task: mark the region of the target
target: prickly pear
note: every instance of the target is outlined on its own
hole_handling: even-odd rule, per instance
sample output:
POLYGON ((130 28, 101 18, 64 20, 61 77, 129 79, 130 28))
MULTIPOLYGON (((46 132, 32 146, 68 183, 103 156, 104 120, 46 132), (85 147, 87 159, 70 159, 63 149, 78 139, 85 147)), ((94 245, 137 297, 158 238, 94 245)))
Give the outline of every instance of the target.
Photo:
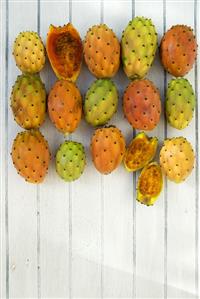
POLYGON ((85 118, 87 122, 93 126, 97 126, 106 124, 111 118, 116 111, 117 110, 118 100, 118 93, 116 87, 112 81, 108 79, 100 79, 93 82, 86 94, 85 102, 84 104, 84 108, 85 118))
POLYGON ((96 25, 90 28, 87 33, 85 38, 84 47, 84 53, 85 61, 90 71, 95 77, 100 78, 110 78, 114 76, 118 70, 120 63, 120 45, 118 40, 116 36, 112 30, 108 26, 104 24, 99 24, 101 25, 96 25))
POLYGON ((82 174, 84 170, 86 162, 86 158, 84 148, 82 144, 74 141, 66 141, 62 144, 61 144, 57 152, 56 157, 56 170, 58 174, 61 178, 67 182, 70 182, 75 180, 79 178, 82 174))
POLYGON ((186 75, 192 68, 196 58, 197 54, 197 42, 192 30, 189 26, 183 25, 177 25, 170 28, 164 35, 161 41, 160 50, 160 54, 162 63, 165 69, 174 76, 177 77, 186 75))
POLYGON ((154 158, 156 151, 158 143, 158 139, 156 137, 150 138, 143 132, 142 132, 137 134, 137 135, 131 142, 126 150, 126 152, 124 158, 124 162, 125 166, 128 171, 136 171, 142 168, 147 164, 154 158))
POLYGON ((151 66, 155 57, 157 46, 157 35, 155 27, 150 19, 142 17, 137 17, 131 20, 123 32, 122 37, 121 43, 122 51, 122 61, 124 70, 127 76, 131 79, 141 79, 145 77, 151 66))
POLYGON ((13 47, 13 53, 16 63, 17 67, 23 72, 28 73, 36 73, 40 71, 44 67, 45 61, 45 50, 44 45, 39 35, 35 32, 29 31, 25 31, 27 32, 21 32, 17 37, 15 40, 13 47))
POLYGON ((168 178, 176 183, 179 183, 183 181, 188 177, 192 170, 194 166, 195 156, 194 157, 194 152, 192 146, 187 140, 186 138, 180 137, 175 137, 177 138, 168 139, 164 141, 164 144, 160 152, 160 163, 163 170, 163 171, 168 178))
POLYGON ((124 156, 125 150, 125 140, 121 132, 118 128, 111 126, 110 127, 106 127, 102 128, 96 130, 92 138, 90 147, 91 149, 92 158, 95 166, 98 171, 103 174, 108 174, 110 173, 117 168, 122 161, 124 156))
POLYGON ((18 134, 15 139, 13 143, 12 150, 12 154, 11 152, 13 163, 14 165, 20 175, 25 178, 26 181, 32 183, 40 183, 43 181, 48 169, 49 162, 50 158, 50 153, 47 141, 43 137, 39 130, 30 130, 28 131, 24 131, 18 134))
POLYGON ((151 130, 155 128, 158 123, 160 119, 161 110, 161 106, 160 95, 158 90, 151 81, 145 79, 140 80, 136 80, 130 83, 126 89, 124 93, 123 102, 123 108, 125 116, 133 128, 141 130, 151 130))

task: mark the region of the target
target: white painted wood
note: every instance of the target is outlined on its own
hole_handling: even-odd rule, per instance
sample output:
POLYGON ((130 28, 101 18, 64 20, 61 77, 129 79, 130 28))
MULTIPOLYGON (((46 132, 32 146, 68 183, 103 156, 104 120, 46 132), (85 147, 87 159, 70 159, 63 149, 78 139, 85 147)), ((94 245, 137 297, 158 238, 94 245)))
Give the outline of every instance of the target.
MULTIPOLYGON (((36 185, 27 184, 22 178, 20 178, 14 168, 9 154, 8 155, 8 176, 7 180, 8 188, 8 221, 9 255, 9 285, 8 287, 10 298, 19 297, 24 298, 37 297, 37 216, 36 193, 36 185)), ((8 148, 4 149, 10 153, 13 140, 18 132, 23 130, 14 122, 12 113, 9 106, 9 99, 12 86, 14 83, 18 74, 20 73, 12 56, 12 48, 14 40, 20 31, 29 30, 37 31, 37 3, 36 2, 9 2, 8 11, 9 11, 8 20, 9 27, 8 46, 8 98, 6 99, 8 106, 8 127, 7 131, 8 137, 8 148), (31 15, 24 13, 22 18, 22 13, 27 11, 31 11, 31 15)))
MULTIPOLYGON (((95 298, 101 296, 101 211, 101 176, 95 169, 92 163, 90 155, 90 140, 94 130, 83 119, 77 131, 72 134, 72 139, 82 143, 85 147, 87 158, 87 165, 83 175, 80 179, 72 184, 72 287, 72 296, 77 297, 91 297, 95 298)), ((72 14, 71 18, 72 22, 81 34, 83 40, 87 31, 91 26, 100 22, 100 1, 86 1, 73 1, 71 10, 72 14), (81 11, 81 15, 77 15, 77 11, 81 11)), ((89 72, 84 63, 83 62, 81 73, 77 82, 84 100, 84 96, 90 85, 95 79, 89 72)))
MULTIPOLYGON (((103 260, 104 264, 103 273, 103 295, 106 297, 121 298, 132 297, 134 292, 133 281, 134 283, 133 270, 134 266, 133 259, 134 254, 133 233, 133 202, 134 198, 133 183, 133 175, 127 172, 122 164, 118 169, 109 175, 103 177, 103 186, 104 190, 103 197, 104 212, 103 217, 103 260)), ((125 28, 132 17, 132 1, 104 1, 103 10, 103 22, 113 29, 119 40, 121 40, 122 32, 125 28), (110 16, 112 11, 112 18, 110 16)), ((121 68, 114 80, 115 83, 119 91, 119 102, 117 114, 111 119, 109 123, 117 126, 122 132, 125 138, 130 141, 133 133, 132 129, 127 122, 124 117, 122 109, 122 101, 123 93, 129 82, 121 68)))
MULTIPOLYGON (((175 297, 175 294, 179 291, 181 297, 181 292, 189 292, 186 297, 190 298, 195 295, 195 191, 195 169, 184 184, 180 184, 178 185, 168 181, 168 195, 167 199, 168 205, 168 232, 167 255, 168 296, 171 298, 175 297), (170 288, 174 286, 174 290, 170 288)), ((168 29, 174 24, 186 24, 194 28, 194 18, 193 14, 194 12, 193 1, 176 2, 176 6, 173 2, 167 1, 166 10, 166 29, 168 29), (182 12, 184 9, 184 15, 182 12)), ((169 126, 167 128, 167 137, 180 136, 184 135, 191 143, 195 149, 195 116, 189 126, 181 132, 169 126)), ((186 77, 187 77, 194 87, 194 67, 186 77)), ((171 77, 172 76, 168 76, 168 82, 171 77)))
MULTIPOLYGON (((147 296, 153 298, 162 298, 164 295, 164 289, 163 285, 164 281, 164 191, 163 191, 155 204, 151 207, 147 207, 137 202, 136 205, 136 273, 137 277, 136 298, 145 297, 147 296), (150 289, 144 286, 144 283, 141 283, 141 279, 146 279, 150 284, 153 280, 156 285, 156 287, 150 289)), ((152 21, 156 27, 159 43, 163 33, 163 1, 160 0, 156 1, 135 1, 135 16, 144 16, 152 19, 152 21)), ((160 62, 158 50, 156 57, 152 67, 146 77, 151 80, 159 89, 162 102, 162 109, 164 102, 163 90, 164 84, 164 72, 160 62)), ((164 137, 164 108, 162 111, 161 120, 156 128, 153 131, 146 133, 150 136, 158 136, 160 141, 162 141, 164 137)), ((159 155, 154 159, 159 162, 159 155)))
MULTIPOLYGON (((95 169, 91 161, 89 146, 91 136, 94 130, 83 120, 77 131, 72 135, 72 139, 84 144, 87 156, 87 166, 83 175, 79 180, 71 184, 64 183, 55 173, 54 154, 64 138, 53 126, 48 118, 41 130, 49 142, 52 154, 52 160, 48 175, 44 183, 38 187, 26 183, 16 173, 8 154, 8 168, 6 168, 6 155, 10 150, 15 135, 21 130, 14 121, 8 106, 8 121, 6 113, 11 87, 19 73, 11 54, 12 43, 20 30, 39 30, 44 41, 50 24, 62 25, 71 20, 83 39, 89 27, 102 21, 112 28, 120 39, 121 33, 132 16, 132 7, 135 7, 135 15, 144 15, 153 19, 159 34, 159 40, 163 32, 163 1, 133 0, 104 0, 102 12, 100 1, 73 0, 70 6, 68 1, 43 0, 19 1, 9 1, 8 38, 8 79, 6 83, 6 63, 4 57, 1 63, 1 77, 0 134, 1 216, 2 237, 3 245, 1 267, 1 286, 2 298, 6 298, 6 203, 8 203, 8 223, 9 259, 7 293, 12 298, 101 298, 168 298, 190 298, 194 298, 200 275, 195 278, 198 244, 197 235, 200 241, 199 224, 199 207, 196 197, 195 183, 198 179, 195 170, 185 183, 178 185, 167 182, 167 205, 164 204, 165 195, 164 191, 154 206, 148 208, 135 201, 135 190, 133 190, 133 175, 126 172, 122 166, 109 176, 101 176, 95 169), (40 10, 40 24, 38 24, 38 3, 40 10), (167 223, 167 240, 165 236, 165 219, 167 223), (168 264, 165 269, 164 260, 168 264), (164 278, 168 285, 164 286, 164 278)), ((183 23, 194 26, 194 0, 180 1, 166 0, 166 26, 167 30, 172 24, 183 23)), ((121 69, 114 79, 120 93, 119 110, 110 123, 119 127, 125 135, 127 143, 132 139, 132 129, 122 115, 121 103, 123 92, 129 81, 121 69)), ((147 76, 160 88, 163 102, 164 88, 164 74, 157 55, 155 63, 147 76)), ((188 128, 180 132, 167 125, 167 136, 185 135, 195 148, 196 142, 195 117, 188 128)), ((83 63, 81 74, 77 82, 83 96, 94 79, 83 63)), ((49 92, 56 78, 47 62, 41 76, 49 92)), ((2 16, 1 51, 5 58, 6 36, 6 1, 3 0, 2 16)), ((161 144, 164 137, 164 119, 162 114, 160 125, 148 135, 158 135, 161 144)), ((195 88, 195 73, 193 69, 187 77, 195 88)), ((197 77, 196 88, 200 91, 197 77)), ((197 26, 199 31, 199 18, 197 26)), ((198 123, 200 128, 200 117, 198 123)))
MULTIPOLYGON (((5 188, 4 184, 5 180, 5 150, 4 151, 5 145, 5 101, 1 101, 0 110, 0 238, 1 242, 0 253, 0 297, 3 298, 6 296, 6 257, 5 259, 6 253, 6 241, 5 226, 6 228, 5 221, 5 198, 4 196, 5 192, 5 188)), ((3 84, 5 81, 5 74, 6 74, 5 70, 6 66, 5 59, 6 43, 0 42, 0 66, 1 64, 0 76, 2 84, 0 84, 0 91, 1 99, 5 99, 5 84, 3 84)), ((2 21, 2 25, 0 29, 0 40, 5 42, 6 38, 6 30, 1 29, 6 27, 6 19, 2 17, 6 15, 6 7, 5 2, 0 2, 0 10, 1 14, 0 17, 2 21)))
MULTIPOLYGON (((70 282, 69 271, 70 259, 69 250, 70 250, 69 243, 69 184, 66 183, 57 176, 55 169, 55 155, 59 146, 64 140, 63 135, 58 132, 47 116, 45 124, 42 128, 42 131, 47 139, 50 147, 52 156, 49 174, 46 179, 45 183, 40 186, 39 200, 40 204, 40 263, 41 265, 40 270, 41 282, 40 280, 41 296, 43 298, 56 297, 65 298, 69 297, 69 286, 70 282)), ((69 22, 69 2, 67 1, 60 2, 54 1, 41 1, 40 12, 40 34, 45 44, 50 23, 56 26, 61 26, 69 22)), ((48 62, 40 75, 45 83, 48 93, 57 79, 48 62)))

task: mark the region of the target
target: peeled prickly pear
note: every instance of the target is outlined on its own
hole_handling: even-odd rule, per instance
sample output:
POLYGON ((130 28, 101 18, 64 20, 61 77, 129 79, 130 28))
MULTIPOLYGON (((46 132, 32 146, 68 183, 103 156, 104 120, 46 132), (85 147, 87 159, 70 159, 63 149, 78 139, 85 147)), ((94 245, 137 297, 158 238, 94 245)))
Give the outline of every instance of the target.
POLYGON ((137 186, 137 200, 143 204, 148 205, 146 206, 152 205, 154 204, 158 197, 162 189, 163 181, 161 167, 155 162, 151 162, 151 163, 145 166, 139 176, 137 186))
POLYGON ((137 134, 137 135, 131 142, 126 150, 126 152, 124 158, 124 162, 125 166, 128 171, 136 171, 142 168, 151 161, 154 157, 155 156, 158 143, 158 139, 156 137, 150 138, 143 132, 142 132, 137 134))
POLYGON ((78 32, 70 22, 66 25, 57 27, 52 25, 50 25, 49 31, 47 37, 47 46, 46 46, 48 57, 50 61, 52 67, 58 79, 64 79, 70 81, 75 82, 80 72, 82 60, 83 49, 82 42, 80 36, 78 32))

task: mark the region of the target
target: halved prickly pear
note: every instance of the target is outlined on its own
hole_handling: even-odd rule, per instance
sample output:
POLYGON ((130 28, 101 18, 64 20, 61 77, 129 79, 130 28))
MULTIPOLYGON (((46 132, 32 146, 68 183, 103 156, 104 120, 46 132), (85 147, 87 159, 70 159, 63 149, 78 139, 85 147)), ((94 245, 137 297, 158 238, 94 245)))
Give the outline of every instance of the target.
POLYGON ((146 206, 152 205, 154 204, 162 189, 163 181, 161 168, 159 164, 155 162, 151 162, 150 164, 146 165, 144 169, 142 171, 138 179, 137 190, 137 200, 143 204, 148 205, 146 206))
POLYGON ((56 75, 59 79, 63 79, 75 82, 80 72, 83 50, 82 42, 80 36, 78 32, 70 22, 66 25, 57 27, 50 25, 49 31, 47 37, 47 53, 52 67, 56 75))
POLYGON ((136 171, 142 168, 147 164, 154 158, 157 148, 158 143, 158 139, 155 137, 150 138, 143 132, 141 132, 132 140, 128 147, 124 158, 124 162, 125 166, 128 171, 136 171))

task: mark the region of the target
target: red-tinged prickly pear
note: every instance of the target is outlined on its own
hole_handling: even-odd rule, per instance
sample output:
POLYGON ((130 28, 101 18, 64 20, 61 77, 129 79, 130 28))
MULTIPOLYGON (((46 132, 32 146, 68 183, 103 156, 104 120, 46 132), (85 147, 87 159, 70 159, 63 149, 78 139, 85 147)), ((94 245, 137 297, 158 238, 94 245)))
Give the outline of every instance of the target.
POLYGON ((165 69, 171 74, 176 77, 183 76, 187 74, 192 68, 196 58, 197 54, 197 42, 192 30, 189 26, 183 25, 177 25, 170 28, 164 35, 161 41, 160 50, 160 54, 162 63, 165 69))
POLYGON ((130 83, 126 89, 124 93, 123 102, 123 108, 125 116, 133 128, 140 130, 150 130, 154 129, 157 125, 160 119, 161 109, 161 104, 160 95, 158 90, 152 82, 147 79, 140 80, 136 80, 130 83))

